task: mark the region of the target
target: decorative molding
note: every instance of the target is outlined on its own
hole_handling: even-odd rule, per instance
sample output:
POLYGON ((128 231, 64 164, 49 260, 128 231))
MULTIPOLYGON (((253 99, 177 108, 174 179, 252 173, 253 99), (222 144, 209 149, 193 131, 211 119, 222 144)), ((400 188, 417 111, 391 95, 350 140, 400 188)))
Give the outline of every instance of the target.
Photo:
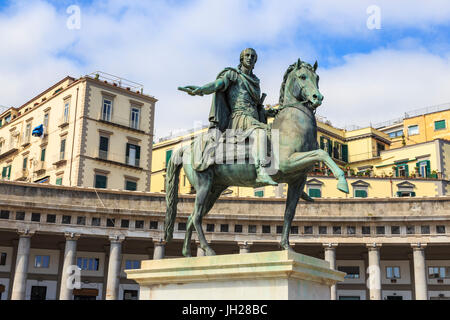
POLYGON ((113 99, 115 99, 117 95, 114 94, 109 92, 105 91, 102 90, 101 92, 102 96, 107 97, 113 99))
POLYGON ((140 180, 140 178, 130 176, 126 175, 124 175, 124 178, 131 181, 136 181, 136 182, 140 180))
POLYGON ((63 98, 63 100, 64 102, 72 97, 72 95, 70 94, 66 96, 63 98))
POLYGON ((103 174, 107 175, 111 173, 111 172, 107 170, 97 169, 99 168, 94 168, 94 173, 103 174))
POLYGON ((114 134, 114 132, 109 131, 101 129, 98 129, 98 132, 101 134, 105 135, 110 136, 114 134))
POLYGON ((129 99, 131 105, 135 106, 140 107, 144 106, 144 103, 131 99, 129 99))
POLYGON ((317 179, 313 178, 313 179, 307 181, 306 184, 307 185, 321 185, 325 184, 321 181, 317 179))
POLYGON ((358 180, 350 184, 354 187, 369 187, 370 185, 370 184, 362 180, 358 180))
POLYGON ((129 142, 140 143, 142 142, 142 140, 134 137, 128 136, 127 137, 127 138, 129 142))

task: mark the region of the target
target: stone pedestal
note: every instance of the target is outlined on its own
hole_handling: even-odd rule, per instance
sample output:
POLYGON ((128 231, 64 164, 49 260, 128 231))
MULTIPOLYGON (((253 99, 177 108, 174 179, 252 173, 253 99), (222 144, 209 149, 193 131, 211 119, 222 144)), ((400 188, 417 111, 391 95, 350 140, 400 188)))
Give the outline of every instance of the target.
POLYGON ((270 252, 225 255, 141 261, 141 269, 125 270, 128 279, 134 279, 140 286, 140 300, 146 300, 261 300, 330 300, 330 287, 344 280, 345 273, 330 269, 329 262, 289 251, 274 251, 270 252))

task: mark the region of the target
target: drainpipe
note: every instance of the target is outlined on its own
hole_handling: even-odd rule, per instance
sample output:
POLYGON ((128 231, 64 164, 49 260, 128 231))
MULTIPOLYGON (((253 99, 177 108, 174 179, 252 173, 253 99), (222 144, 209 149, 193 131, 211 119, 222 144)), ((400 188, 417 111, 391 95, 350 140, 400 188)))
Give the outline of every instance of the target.
POLYGON ((72 166, 73 160, 74 146, 75 134, 77 115, 78 98, 79 90, 79 85, 77 88, 76 100, 75 113, 73 131, 73 135, 71 153, 70 167, 69 176, 69 186, 72 186, 72 178, 71 180, 72 174, 72 166))

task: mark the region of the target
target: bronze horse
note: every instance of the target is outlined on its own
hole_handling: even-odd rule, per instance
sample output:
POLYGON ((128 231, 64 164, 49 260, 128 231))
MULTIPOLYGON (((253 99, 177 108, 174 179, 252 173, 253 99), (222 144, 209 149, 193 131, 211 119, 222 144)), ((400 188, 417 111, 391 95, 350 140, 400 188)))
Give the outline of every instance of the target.
MULTIPOLYGON (((280 92, 280 105, 272 125, 272 130, 279 129, 279 160, 279 169, 277 173, 271 176, 275 182, 288 184, 288 190, 282 235, 280 244, 282 249, 290 249, 289 242, 289 234, 296 207, 300 197, 308 201, 313 201, 303 192, 308 173, 317 161, 322 161, 328 166, 339 181, 337 187, 340 191, 348 193, 348 186, 344 173, 329 156, 327 152, 318 148, 317 137, 317 125, 315 117, 315 109, 322 104, 323 97, 318 89, 317 61, 313 66, 299 59, 296 63, 291 65, 285 73, 280 92)), ((215 255, 214 251, 207 242, 202 227, 202 219, 211 209, 218 198, 229 186, 260 187, 256 182, 256 170, 254 164, 213 164, 205 170, 200 172, 193 169, 190 152, 193 150, 184 146, 174 152, 168 164, 166 178, 166 199, 167 209, 165 221, 165 239, 168 243, 172 238, 175 219, 177 211, 179 174, 182 166, 189 181, 196 191, 196 195, 194 211, 188 219, 182 254, 189 257, 191 253, 190 245, 193 228, 197 231, 199 243, 206 255, 215 255)))

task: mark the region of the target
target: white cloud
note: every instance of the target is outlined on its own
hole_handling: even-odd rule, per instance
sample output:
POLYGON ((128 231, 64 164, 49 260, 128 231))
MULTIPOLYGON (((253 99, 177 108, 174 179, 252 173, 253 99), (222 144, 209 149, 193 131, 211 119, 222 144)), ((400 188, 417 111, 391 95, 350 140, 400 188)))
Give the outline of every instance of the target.
MULTIPOLYGON (((322 36, 360 38, 373 35, 366 27, 366 8, 372 4, 380 4, 383 29, 409 27, 427 28, 432 25, 449 22, 450 6, 442 0, 427 1, 426 7, 419 1, 334 1, 330 0, 248 1, 235 0, 223 1, 198 0, 174 5, 162 0, 125 2, 117 0, 97 1, 88 6, 81 6, 81 30, 69 30, 65 27, 68 13, 40 0, 18 1, 5 13, 0 13, 0 39, 2 43, 0 54, 0 104, 18 106, 66 75, 79 76, 98 70, 118 75, 145 84, 145 91, 159 99, 156 112, 156 136, 164 135, 175 129, 192 127, 196 121, 207 121, 211 97, 192 97, 176 90, 177 86, 192 84, 201 85, 213 80, 222 67, 238 65, 239 51, 249 45, 258 49, 259 57, 255 72, 261 80, 263 91, 268 93, 267 103, 277 102, 282 76, 288 65, 300 58, 312 63, 321 54, 316 47, 322 36)), ((386 114, 375 114, 383 119, 400 114, 414 106, 428 105, 449 100, 442 84, 448 82, 444 72, 448 72, 448 61, 426 52, 418 53, 414 51, 421 43, 409 38, 397 51, 381 50, 370 54, 349 56, 344 62, 329 70, 319 69, 325 102, 319 113, 327 115, 332 122, 359 123, 371 112, 370 108, 378 110, 386 105, 386 114), (412 66, 421 62, 416 72, 427 79, 413 76, 412 66), (423 85, 427 88, 428 94, 420 94, 423 85)), ((330 61, 336 58, 326 56, 330 61)))

